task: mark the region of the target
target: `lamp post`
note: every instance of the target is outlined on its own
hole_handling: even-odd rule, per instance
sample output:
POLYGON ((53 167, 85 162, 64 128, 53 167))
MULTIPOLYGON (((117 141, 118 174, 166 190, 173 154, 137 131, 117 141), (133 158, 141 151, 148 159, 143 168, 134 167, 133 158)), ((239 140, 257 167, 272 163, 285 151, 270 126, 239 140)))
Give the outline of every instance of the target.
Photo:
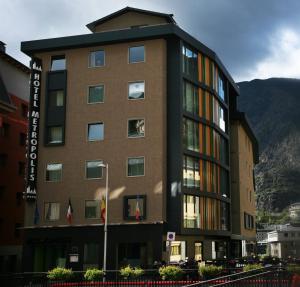
POLYGON ((103 163, 99 166, 106 169, 106 182, 105 201, 105 213, 104 232, 104 247, 103 266, 103 270, 104 272, 103 281, 105 281, 106 273, 107 252, 107 231, 108 213, 108 164, 105 164, 103 163))

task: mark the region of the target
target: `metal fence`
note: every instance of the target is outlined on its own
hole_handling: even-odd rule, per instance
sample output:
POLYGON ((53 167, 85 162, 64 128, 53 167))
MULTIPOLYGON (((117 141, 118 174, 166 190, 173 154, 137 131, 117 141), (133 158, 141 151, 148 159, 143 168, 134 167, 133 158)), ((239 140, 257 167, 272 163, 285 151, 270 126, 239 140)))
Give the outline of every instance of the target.
POLYGON ((84 287, 92 286, 113 287, 140 287, 179 287, 183 286, 188 287, 224 287, 231 286, 236 287, 240 286, 245 287, 291 287, 291 275, 285 270, 281 268, 268 267, 246 272, 239 272, 235 269, 227 270, 227 272, 232 274, 204 281, 200 280, 197 270, 193 269, 184 270, 184 279, 180 281, 164 281, 160 279, 157 269, 146 271, 142 278, 135 280, 123 280, 119 275, 119 271, 115 270, 108 271, 105 282, 101 281, 93 282, 86 282, 83 275, 85 272, 74 272, 74 276, 68 282, 56 281, 50 281, 47 277, 47 273, 23 273, 0 276, 0 286, 3 287, 84 287))

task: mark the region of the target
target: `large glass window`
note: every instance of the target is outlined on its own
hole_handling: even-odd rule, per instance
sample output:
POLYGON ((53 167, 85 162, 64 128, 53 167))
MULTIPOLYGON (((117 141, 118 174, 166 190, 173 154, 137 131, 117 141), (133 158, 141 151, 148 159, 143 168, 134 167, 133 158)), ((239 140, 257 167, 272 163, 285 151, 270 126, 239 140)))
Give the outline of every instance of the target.
POLYGON ((171 243, 170 262, 178 262, 182 260, 185 260, 186 256, 186 242, 184 241, 171 241, 171 243))
POLYGON ((85 270, 89 268, 98 268, 99 252, 99 244, 95 243, 87 243, 85 244, 84 245, 84 270, 85 270))
POLYGON ((225 132, 226 130, 226 124, 225 117, 225 113, 223 108, 219 106, 219 122, 218 124, 221 129, 221 130, 225 132))
POLYGON ((139 220, 147 218, 146 217, 146 196, 144 195, 137 195, 133 196, 126 196, 124 199, 124 218, 127 219, 139 220))
POLYGON ((220 137, 220 161, 224 164, 228 164, 228 144, 226 139, 221 136, 220 137))
POLYGON ((128 99, 132 100, 139 99, 144 99, 145 93, 145 82, 132 82, 134 83, 129 83, 128 90, 128 99))
POLYGON ((129 63, 133 63, 144 62, 145 60, 145 50, 144 46, 136 46, 134 47, 130 47, 129 50, 129 63))
POLYGON ((187 82, 184 82, 183 89, 184 87, 183 96, 183 108, 184 110, 193 114, 198 115, 199 113, 199 97, 198 88, 191 84, 187 82))
POLYGON ((218 94, 220 98, 224 101, 225 101, 225 91, 224 82, 220 76, 218 78, 218 94))
POLYGON ((221 202, 221 230, 229 230, 229 212, 228 203, 224 202, 221 202))
POLYGON ((50 91, 49 96, 49 106, 54 107, 60 107, 64 105, 64 91, 62 90, 57 90, 55 91, 50 91))
POLYGON ((193 121, 186 118, 184 118, 183 121, 183 144, 186 149, 194 151, 199 152, 199 125, 198 123, 193 121))
POLYGON ((105 54, 104 50, 97 50, 99 51, 94 51, 90 52, 89 59, 89 66, 92 67, 99 67, 104 66, 105 62, 105 54))
POLYGON ((129 120, 128 121, 128 137, 143 137, 145 134, 145 120, 143 119, 131 119, 129 120))
POLYGON ((66 60, 64 55, 61 55, 57 56, 52 56, 51 61, 51 71, 64 70, 66 69, 66 60))
POLYGON ((85 203, 85 218, 90 219, 100 218, 100 201, 98 200, 86 200, 85 203))
POLYGON ((221 172, 220 170, 221 176, 220 174, 221 180, 220 179, 221 188, 221 195, 225 197, 228 197, 229 195, 229 178, 228 171, 224 170, 226 169, 221 168, 221 172))
POLYGON ((199 161, 193 157, 185 156, 183 158, 183 182, 185 187, 192 188, 199 188, 200 186, 200 178, 199 165, 199 161))
POLYGON ((144 174, 144 164, 145 158, 143 157, 137 157, 133 158, 128 158, 128 165, 127 170, 128 176, 143 176, 144 174))
POLYGON ((200 209, 199 197, 190 195, 184 195, 184 204, 183 208, 184 212, 184 228, 200 228, 200 209))
POLYGON ((194 253, 194 257, 195 261, 202 261, 202 242, 195 242, 194 247, 195 252, 194 253))
POLYGON ((197 77, 198 79, 198 57, 197 53, 188 48, 184 46, 182 51, 183 55, 183 72, 196 79, 197 77))
POLYGON ((44 208, 45 220, 53 221, 59 219, 60 209, 60 204, 56 202, 47 202, 49 203, 45 203, 45 210, 44 208))
POLYGON ((54 164, 47 164, 46 171, 46 181, 50 181, 55 182, 61 181, 62 177, 62 165, 61 163, 58 163, 54 164))
POLYGON ((63 127, 61 126, 52 126, 47 128, 48 132, 48 144, 57 144, 62 143, 63 139, 63 127))
POLYGON ((93 179, 102 178, 102 167, 103 161, 97 160, 93 160, 95 161, 87 161, 86 164, 86 178, 89 179, 93 179))
POLYGON ((104 139, 104 124, 102 123, 90 123, 92 124, 88 124, 88 141, 100 141, 104 139))
POLYGON ((104 85, 100 85, 96 86, 91 86, 89 87, 88 96, 88 102, 89 104, 98 103, 103 103, 104 101, 104 85))

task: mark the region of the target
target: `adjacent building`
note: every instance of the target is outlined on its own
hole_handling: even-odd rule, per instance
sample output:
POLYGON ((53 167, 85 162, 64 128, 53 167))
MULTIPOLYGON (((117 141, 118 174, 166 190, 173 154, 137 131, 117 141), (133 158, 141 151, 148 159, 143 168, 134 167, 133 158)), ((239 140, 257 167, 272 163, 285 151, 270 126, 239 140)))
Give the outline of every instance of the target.
POLYGON ((258 163, 258 143, 256 138, 244 113, 238 112, 233 112, 233 114, 230 118, 230 138, 231 180, 231 199, 232 207, 231 211, 232 217, 232 245, 236 245, 234 249, 232 247, 233 257, 239 257, 253 255, 256 251, 256 225, 255 221, 256 209, 255 186, 254 169, 254 165, 258 163))
POLYGON ((30 69, 6 53, 5 44, 0 41, 0 235, 0 273, 20 271, 21 267, 22 243, 22 231, 24 212, 23 194, 25 183, 24 179, 25 175, 27 124, 27 117, 29 93, 28 81, 30 69))
MULTIPOLYGON (((104 165, 108 164, 108 269, 115 269, 127 264, 151 267, 154 261, 163 260, 179 261, 187 257, 201 260, 231 257, 233 227, 245 219, 243 214, 231 217, 234 202, 239 201, 242 211, 252 216, 253 206, 248 207, 242 198, 234 201, 232 197, 248 188, 253 191, 252 174, 255 139, 249 125, 244 132, 245 125, 242 119, 234 135, 240 137, 242 132, 248 137, 250 147, 246 150, 237 148, 238 152, 231 161, 230 144, 242 145, 241 141, 231 138, 231 121, 237 113, 236 98, 239 94, 239 89, 215 53, 179 27, 171 15, 127 7, 87 25, 92 33, 83 35, 25 42, 21 46, 21 50, 32 58, 32 93, 30 119, 29 149, 35 152, 29 155, 24 252, 24 271, 43 271, 59 265, 81 270, 91 266, 103 266, 103 202, 106 180, 104 165), (248 160, 250 174, 243 171, 242 167, 235 174, 246 178, 245 186, 237 177, 237 186, 231 192, 232 161, 242 162, 243 157, 248 160), (166 248, 166 235, 168 231, 176 232, 175 240, 171 244, 170 254, 166 248), (72 221, 67 219, 67 211, 72 211, 72 221)), ((235 234, 241 234, 238 240, 252 240, 252 227, 250 231, 238 229, 235 234)))

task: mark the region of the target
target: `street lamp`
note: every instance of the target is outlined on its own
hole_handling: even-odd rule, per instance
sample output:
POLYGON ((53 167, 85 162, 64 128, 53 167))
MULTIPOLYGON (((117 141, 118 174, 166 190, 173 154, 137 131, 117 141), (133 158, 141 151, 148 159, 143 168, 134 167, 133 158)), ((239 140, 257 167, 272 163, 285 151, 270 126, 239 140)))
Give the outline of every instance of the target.
POLYGON ((106 270, 107 252, 107 231, 108 213, 108 164, 101 163, 99 167, 106 168, 106 183, 105 202, 105 213, 104 232, 104 249, 103 266, 103 270, 104 274, 103 281, 105 281, 106 274, 106 270))

